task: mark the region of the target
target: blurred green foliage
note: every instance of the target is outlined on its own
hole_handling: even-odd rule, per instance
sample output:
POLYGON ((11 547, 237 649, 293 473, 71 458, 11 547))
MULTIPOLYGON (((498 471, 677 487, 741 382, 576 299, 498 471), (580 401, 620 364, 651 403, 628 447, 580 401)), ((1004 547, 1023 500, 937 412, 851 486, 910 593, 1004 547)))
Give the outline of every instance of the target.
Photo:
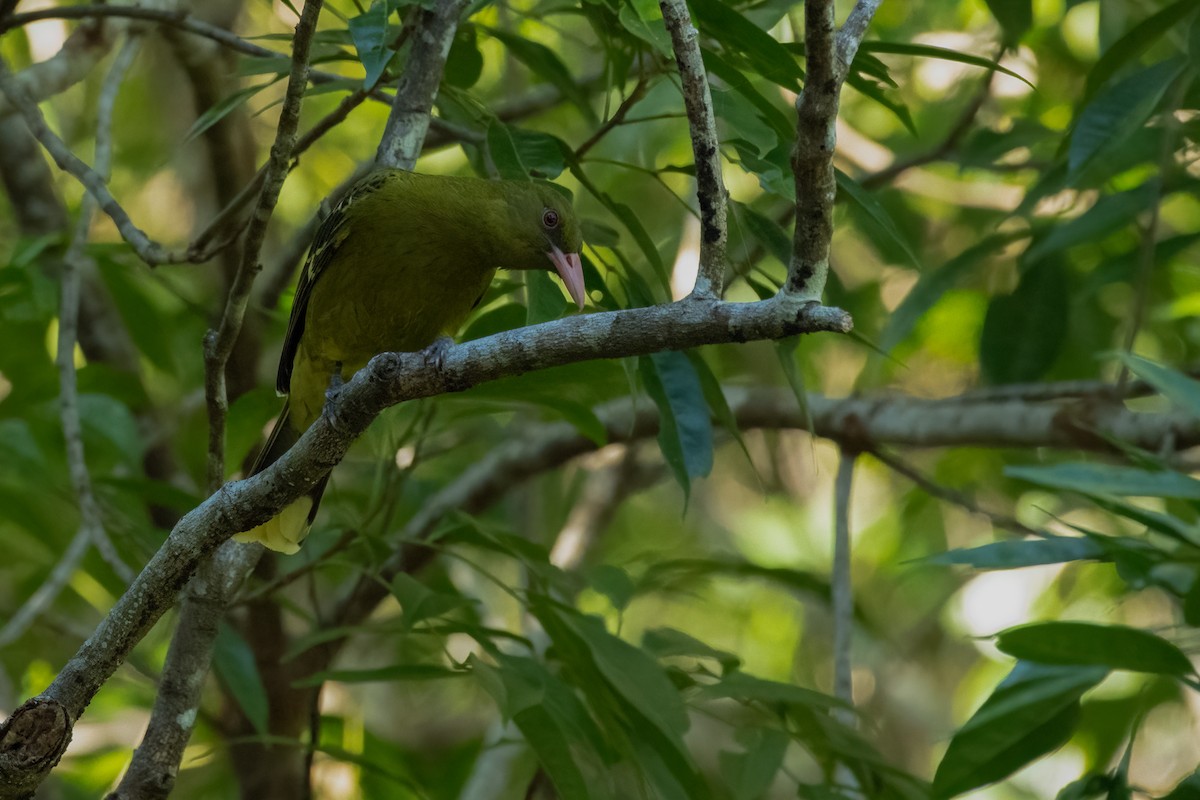
MULTIPOLYGON (((947 397, 974 386, 1116 378, 1128 369, 1163 397, 1136 401, 1149 412, 1200 413, 1200 387, 1175 366, 1197 363, 1200 235, 1200 17, 1194 0, 966 0, 891 2, 882 4, 842 95, 833 268, 825 300, 852 313, 857 333, 567 366, 389 410, 335 471, 321 516, 302 552, 256 574, 219 638, 215 671, 175 792, 182 797, 232 797, 237 778, 227 750, 257 738, 288 750, 312 747, 315 797, 521 798, 552 785, 561 798, 951 797, 1000 780, 985 798, 1193 797, 1199 792, 1191 653, 1200 616, 1200 485, 1171 453, 1122 450, 1124 461, 975 441, 911 457, 926 475, 1046 534, 1017 539, 863 456, 853 493, 856 712, 832 697, 829 565, 835 448, 782 425, 737 432, 720 387, 947 397), (555 423, 582 436, 581 456, 539 466, 470 513, 454 511, 437 523, 432 566, 391 581, 389 600, 352 635, 336 663, 295 685, 325 685, 317 741, 271 729, 264 647, 246 608, 265 599, 280 612, 284 663, 331 635, 329 611, 345 585, 379 570, 408 520, 503 448, 534 441, 555 423), (611 445, 597 407, 632 395, 663 418, 657 444, 611 445)), ((421 171, 551 179, 572 193, 586 229, 589 295, 596 310, 652 305, 687 291, 698 238, 688 128, 658 4, 637 0, 475 2, 453 41, 421 171)), ((178 516, 203 497, 206 436, 201 338, 219 316, 228 277, 220 264, 145 268, 102 218, 92 230, 93 292, 136 355, 130 364, 78 353, 84 444, 107 530, 126 563, 143 565, 178 516)), ((288 65, 288 3, 232 3, 237 32, 280 55, 214 59, 205 90, 183 44, 152 29, 118 100, 112 190, 150 235, 181 246, 231 197, 225 181, 265 154, 288 65)), ((46 580, 79 527, 56 409, 57 266, 68 233, 30 232, 14 195, 0 204, 0 621, 11 617, 46 580)), ((792 228, 794 95, 804 84, 803 7, 788 1, 691 3, 712 87, 730 193, 730 300, 770 297, 784 281, 792 228)), ((369 100, 301 156, 283 191, 233 381, 226 460, 233 478, 278 408, 270 389, 297 251, 316 208, 375 150, 388 107, 369 100)), ((94 701, 52 785, 61 797, 97 797, 121 774, 153 700, 172 625, 161 624, 94 701)), ((303 131, 358 88, 393 87, 411 47, 403 27, 418 2, 331 2, 314 47, 314 65, 338 78, 312 87, 303 108, 303 131)), ((41 690, 125 588, 110 566, 91 552, 46 614, 0 653, 0 708, 41 690)), ((569 307, 556 285, 501 279, 463 330, 465 339, 562 316, 569 307)), ((90 154, 100 71, 41 106, 72 149, 90 154)), ((0 53, 16 71, 55 52, 69 26, 48 20, 5 35, 0 53)), ((74 214, 81 189, 59 174, 55 188, 74 214)))

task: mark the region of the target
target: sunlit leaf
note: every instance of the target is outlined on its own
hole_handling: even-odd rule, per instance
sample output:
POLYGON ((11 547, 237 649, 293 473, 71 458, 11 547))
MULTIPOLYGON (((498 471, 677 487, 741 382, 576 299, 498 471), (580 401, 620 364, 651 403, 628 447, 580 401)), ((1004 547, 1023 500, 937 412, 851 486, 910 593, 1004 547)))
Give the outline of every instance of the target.
POLYGON ((1147 631, 1121 625, 1102 625, 1080 622, 1040 622, 1009 629, 996 636, 996 647, 1002 651, 1019 659, 1047 664, 1078 665, 1095 665, 1114 669, 1182 676, 1192 674, 1194 670, 1188 657, 1175 645, 1147 631))
POLYGON ((959 564, 971 566, 977 569, 1011 569, 1037 565, 1086 560, 1099 560, 1105 558, 1107 551, 1093 540, 1085 537, 1072 537, 1048 536, 1041 538, 997 542, 973 548, 952 550, 923 559, 923 563, 940 564, 959 564))
POLYGON ((918 43, 902 42, 888 42, 874 40, 861 42, 860 53, 887 53, 930 58, 966 64, 996 71, 1022 81, 1032 88, 1036 88, 1029 80, 1020 74, 991 59, 947 48, 918 43))
POLYGON ((949 798, 1002 779, 1034 760, 1059 747, 1070 737, 1078 719, 1080 696, 1108 676, 1109 669, 1097 666, 1069 667, 1019 662, 1014 669, 975 713, 955 734, 935 774, 932 793, 935 798, 949 798))
POLYGON ((1171 368, 1132 354, 1123 353, 1118 356, 1132 372, 1145 381, 1180 408, 1193 416, 1200 418, 1200 381, 1194 380, 1171 368))
POLYGON ((1083 102, 1089 102, 1109 80, 1123 67, 1144 53, 1156 42, 1172 30, 1174 26, 1196 12, 1198 7, 1193 0, 1178 0, 1145 18, 1108 47, 1097 62, 1088 72, 1083 102))
POLYGON ((799 90, 804 73, 790 52, 766 31, 748 20, 737 11, 719 0, 694 0, 691 4, 697 23, 705 33, 722 43, 724 47, 746 59, 755 71, 774 83, 794 91, 799 90))
POLYGON ((367 11, 348 20, 348 28, 360 61, 365 71, 361 88, 369 89, 378 82, 393 54, 388 45, 388 19, 390 15, 390 5, 384 0, 373 0, 367 11))
POLYGON ((1006 476, 1057 489, 1073 490, 1089 494, 1158 497, 1200 500, 1200 481, 1178 472, 1170 471, 1152 471, 1138 468, 1100 464, 1067 463, 1049 466, 1011 466, 1004 469, 1006 476))
POLYGON ((1115 149, 1136 130, 1143 126, 1175 79, 1187 65, 1181 57, 1160 62, 1138 71, 1098 94, 1082 111, 1072 133, 1068 155, 1069 175, 1072 180, 1078 180, 1088 166, 1104 154, 1115 149))

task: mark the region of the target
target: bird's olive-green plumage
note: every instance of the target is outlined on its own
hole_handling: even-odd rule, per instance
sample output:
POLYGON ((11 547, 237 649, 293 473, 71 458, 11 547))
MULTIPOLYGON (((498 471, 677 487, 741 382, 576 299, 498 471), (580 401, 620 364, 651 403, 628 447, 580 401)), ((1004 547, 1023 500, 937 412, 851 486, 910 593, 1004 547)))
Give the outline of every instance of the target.
MULTIPOLYGON (((547 184, 427 175, 391 169, 374 172, 356 185, 318 229, 296 291, 277 376, 277 388, 288 395, 287 404, 253 471, 259 472, 283 454, 319 416, 331 377, 336 372, 349 377, 380 352, 419 350, 457 329, 485 292, 497 269, 558 269, 572 295, 582 308, 582 274, 579 266, 580 230, 568 198, 547 184)), ((260 541, 270 548, 294 553, 315 514, 323 483, 279 517, 236 538, 243 541, 260 541)))

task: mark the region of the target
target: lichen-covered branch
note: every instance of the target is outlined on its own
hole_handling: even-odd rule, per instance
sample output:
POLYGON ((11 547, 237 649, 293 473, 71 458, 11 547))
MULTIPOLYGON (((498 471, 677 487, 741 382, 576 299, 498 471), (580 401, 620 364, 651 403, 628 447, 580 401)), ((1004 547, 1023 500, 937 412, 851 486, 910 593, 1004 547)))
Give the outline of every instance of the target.
POLYGON ((816 300, 822 295, 828 271, 830 246, 833 231, 832 214, 836 190, 836 180, 832 161, 836 145, 836 124, 841 88, 865 31, 882 0, 858 0, 841 32, 836 29, 834 0, 810 0, 804 5, 806 65, 807 69, 804 87, 797 99, 797 137, 791 160, 797 196, 793 248, 785 291, 805 299, 816 300))
POLYGON ((693 293, 700 298, 717 298, 722 294, 727 260, 727 193, 722 176, 720 151, 710 90, 698 40, 698 32, 692 23, 685 0, 661 0, 659 4, 670 36, 681 79, 685 107, 689 123, 696 172, 697 194, 700 209, 701 239, 699 266, 693 293))
POLYGON ((460 18, 467 5, 466 0, 445 0, 429 8, 419 9, 414 27, 412 48, 394 97, 391 110, 375 159, 379 166, 413 169, 421 151, 430 123, 430 110, 440 84, 446 60, 460 18))
POLYGON ((201 567, 196 579, 190 581, 180 608, 180 622, 172 638, 163 669, 149 723, 129 766, 116 789, 105 800, 164 800, 173 790, 184 751, 198 715, 201 694, 210 666, 219 624, 231 599, 264 552, 260 546, 227 541, 201 567))

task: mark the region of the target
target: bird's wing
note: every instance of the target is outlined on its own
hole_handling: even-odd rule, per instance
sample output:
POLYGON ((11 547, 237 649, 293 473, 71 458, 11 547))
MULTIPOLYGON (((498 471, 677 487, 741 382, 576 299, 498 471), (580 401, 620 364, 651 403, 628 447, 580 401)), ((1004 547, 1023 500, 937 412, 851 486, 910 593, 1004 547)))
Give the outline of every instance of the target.
POLYGON ((338 249, 350 233, 347 212, 351 205, 364 196, 376 191, 392 174, 385 170, 368 175, 350 190, 318 228, 296 288, 290 317, 283 344, 277 375, 277 390, 285 394, 289 392, 293 364, 305 327, 306 310, 315 284, 331 264, 338 249))

